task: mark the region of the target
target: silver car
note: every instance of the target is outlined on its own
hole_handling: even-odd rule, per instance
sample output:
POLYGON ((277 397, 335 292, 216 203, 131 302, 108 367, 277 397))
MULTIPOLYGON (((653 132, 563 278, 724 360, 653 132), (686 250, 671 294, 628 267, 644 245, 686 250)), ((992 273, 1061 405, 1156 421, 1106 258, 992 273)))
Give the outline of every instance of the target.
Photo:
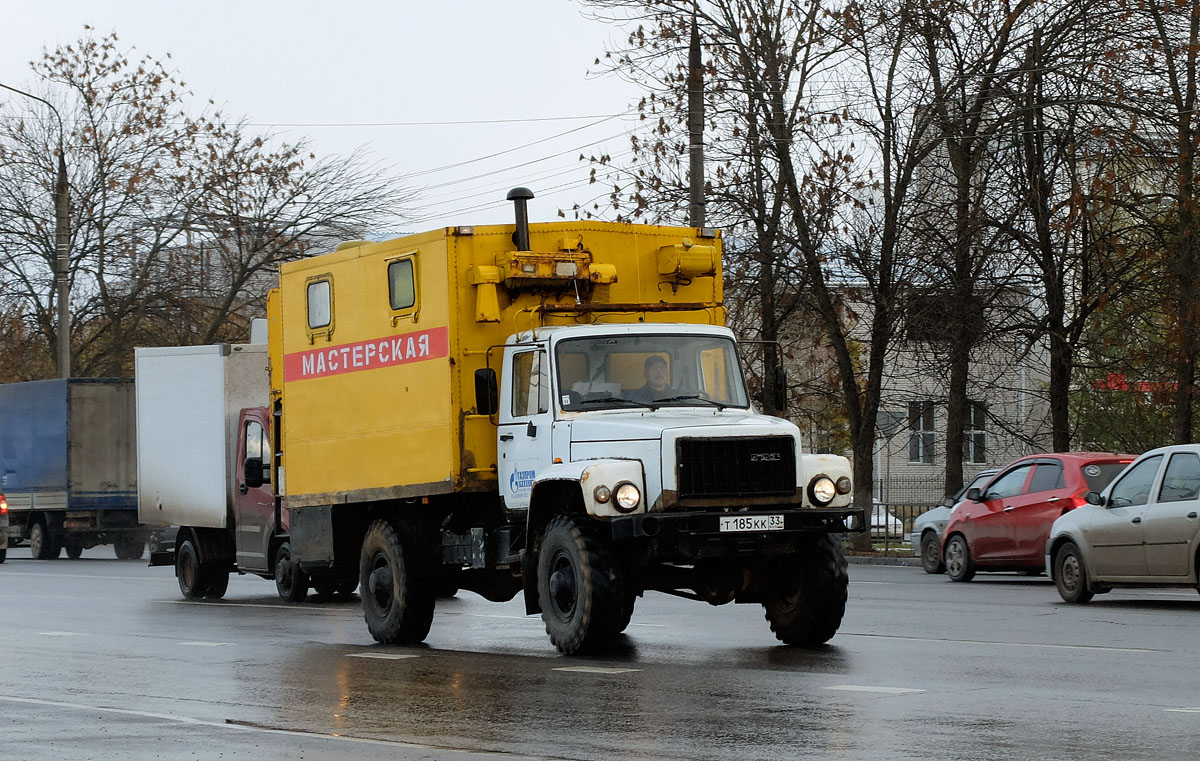
POLYGON ((1047 566, 1064 601, 1085 603, 1095 595, 1119 586, 1165 585, 1197 588, 1200 540, 1200 444, 1170 446, 1148 451, 1132 463, 1101 493, 1089 492, 1088 503, 1059 517, 1052 526, 1046 549, 1047 566))
POLYGON ((948 497, 942 506, 935 507, 921 514, 914 520, 912 531, 909 536, 909 541, 915 555, 921 558, 921 564, 926 573, 932 574, 943 573, 945 569, 941 545, 941 537, 955 507, 970 488, 982 488, 999 469, 992 468, 981 471, 953 497, 948 497))

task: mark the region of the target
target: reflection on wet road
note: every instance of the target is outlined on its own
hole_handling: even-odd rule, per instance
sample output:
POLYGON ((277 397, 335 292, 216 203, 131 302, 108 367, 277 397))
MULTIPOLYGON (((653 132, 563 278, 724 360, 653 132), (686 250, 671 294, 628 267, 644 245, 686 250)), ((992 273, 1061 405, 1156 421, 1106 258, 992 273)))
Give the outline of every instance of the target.
POLYGON ((757 606, 713 607, 656 594, 639 601, 630 630, 610 651, 587 659, 558 656, 537 617, 524 617, 519 601, 493 605, 469 593, 440 602, 428 642, 420 647, 378 647, 367 634, 356 602, 334 598, 293 605, 277 601, 272 584, 235 577, 225 602, 181 602, 170 570, 105 559, 30 561, 17 549, 0 569, 0 634, 7 652, 0 690, 0 759, 125 758, 297 759, 456 758, 764 760, 801 758, 902 759, 940 756, 961 759, 1159 759, 1200 757, 1200 692, 1196 691, 1194 644, 1200 617, 1200 599, 1193 590, 1113 593, 1087 606, 1063 605, 1048 580, 996 575, 970 584, 954 584, 911 568, 851 566, 851 601, 843 628, 829 646, 812 652, 777 645, 757 606))

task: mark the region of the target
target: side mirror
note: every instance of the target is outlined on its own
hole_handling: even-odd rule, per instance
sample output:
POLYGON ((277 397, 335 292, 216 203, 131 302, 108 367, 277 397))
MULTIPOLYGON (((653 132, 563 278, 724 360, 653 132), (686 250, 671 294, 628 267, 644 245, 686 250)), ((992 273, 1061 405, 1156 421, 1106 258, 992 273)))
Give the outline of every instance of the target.
POLYGON ((966 495, 966 499, 976 502, 980 502, 982 494, 981 491, 977 486, 973 488, 969 489, 966 495))
POLYGON ((787 374, 784 367, 777 365, 775 369, 775 375, 773 381, 773 393, 776 406, 781 412, 786 412, 788 404, 788 387, 787 374))
POLYGON ((477 414, 484 415, 495 415, 499 410, 497 378, 495 370, 491 368, 475 370, 475 393, 477 414))
POLYGON ((947 497, 943 500, 942 505, 946 507, 952 507, 957 503, 953 497, 947 497))
POLYGON ((1085 494, 1085 501, 1089 504, 1102 507, 1105 503, 1103 496, 1098 492, 1094 491, 1090 491, 1085 494))
POLYGON ((248 457, 244 463, 244 477, 245 485, 249 488, 258 488, 263 486, 265 482, 263 462, 261 458, 255 457, 248 457))

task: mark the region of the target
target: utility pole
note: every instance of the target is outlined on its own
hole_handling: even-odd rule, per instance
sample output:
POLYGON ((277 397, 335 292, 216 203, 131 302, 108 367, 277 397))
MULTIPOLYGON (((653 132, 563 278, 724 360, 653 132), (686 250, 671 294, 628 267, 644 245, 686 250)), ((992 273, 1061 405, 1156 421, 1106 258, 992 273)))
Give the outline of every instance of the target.
POLYGON ((704 176, 704 144, 703 140, 704 118, 704 98, 702 61, 695 5, 693 13, 689 53, 688 90, 689 174, 690 178, 689 193, 689 225, 693 227, 703 227, 705 223, 704 176))
POLYGON ((57 307, 57 366, 59 378, 69 378, 71 370, 71 332, 69 306, 69 189, 65 159, 63 122, 55 107, 47 100, 16 88, 0 83, 0 87, 42 103, 50 109, 58 122, 57 171, 54 193, 55 219, 55 255, 54 264, 57 307))

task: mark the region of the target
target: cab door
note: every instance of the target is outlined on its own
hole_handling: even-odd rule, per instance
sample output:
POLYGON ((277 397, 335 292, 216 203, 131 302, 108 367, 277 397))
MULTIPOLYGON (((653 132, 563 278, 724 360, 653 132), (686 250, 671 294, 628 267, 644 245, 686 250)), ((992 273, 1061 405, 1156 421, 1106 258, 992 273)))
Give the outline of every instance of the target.
POLYGON ((270 421, 266 407, 243 410, 240 422, 240 432, 235 463, 235 545, 238 568, 249 571, 266 572, 268 568, 268 547, 274 528, 274 497, 270 476, 271 454, 270 421))
POLYGON ((544 343, 506 347, 500 392, 500 408, 498 416, 498 465, 501 494, 508 509, 525 509, 529 507, 533 484, 538 472, 552 463, 552 445, 553 419, 550 403, 550 378, 548 357, 544 343))

